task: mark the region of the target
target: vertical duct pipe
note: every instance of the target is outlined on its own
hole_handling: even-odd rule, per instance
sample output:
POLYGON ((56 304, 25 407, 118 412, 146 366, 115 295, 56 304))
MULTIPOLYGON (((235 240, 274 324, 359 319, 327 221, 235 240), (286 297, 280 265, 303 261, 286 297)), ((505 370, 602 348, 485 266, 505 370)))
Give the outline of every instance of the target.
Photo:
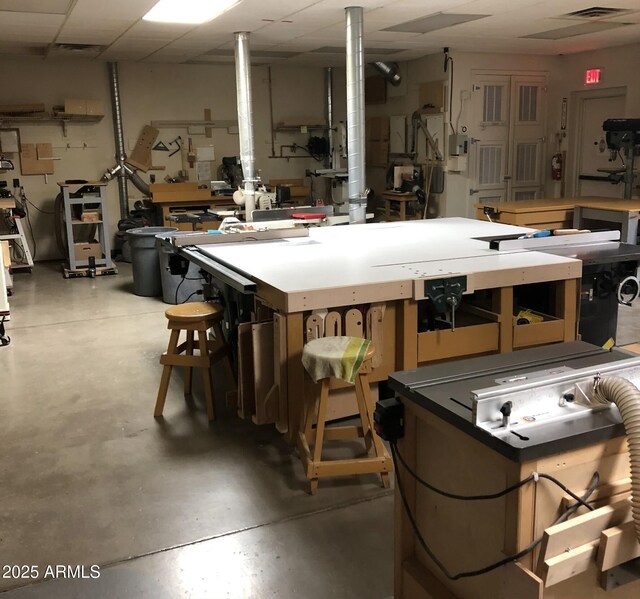
POLYGON ((326 77, 326 91, 327 95, 326 102, 326 111, 327 113, 326 117, 328 128, 329 156, 328 159, 328 168, 336 168, 336 162, 334 159, 334 142, 333 119, 333 74, 332 67, 327 67, 325 71, 326 77))
POLYGON ((108 67, 112 108, 114 135, 116 150, 117 171, 113 173, 118 175, 120 213, 121 219, 125 219, 129 213, 128 200, 127 175, 125 168, 125 163, 126 157, 123 130, 120 97, 118 70, 117 62, 109 62, 108 67))
POLYGON ((348 162, 349 224, 360 224, 366 222, 365 163, 364 75, 363 20, 363 7, 346 7, 345 11, 346 15, 346 61, 348 162))
POLYGON ((256 182, 255 171, 254 141, 252 113, 252 103, 249 36, 249 32, 235 32, 235 54, 237 101, 239 132, 240 155, 243 172, 244 180, 245 218, 248 222, 252 220, 252 214, 255 207, 255 186, 256 182))

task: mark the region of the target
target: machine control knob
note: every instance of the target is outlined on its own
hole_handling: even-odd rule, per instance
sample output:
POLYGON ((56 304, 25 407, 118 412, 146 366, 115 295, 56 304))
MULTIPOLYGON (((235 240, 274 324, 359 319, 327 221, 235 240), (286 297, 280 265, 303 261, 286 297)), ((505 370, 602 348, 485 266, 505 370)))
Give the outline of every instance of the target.
POLYGON ((506 428, 510 423, 510 417, 513 405, 511 401, 507 401, 501 406, 500 411, 502 414, 502 426, 506 428))
POLYGON ((563 399, 568 402, 572 402, 575 400, 575 396, 574 393, 570 392, 567 392, 563 394, 563 399))

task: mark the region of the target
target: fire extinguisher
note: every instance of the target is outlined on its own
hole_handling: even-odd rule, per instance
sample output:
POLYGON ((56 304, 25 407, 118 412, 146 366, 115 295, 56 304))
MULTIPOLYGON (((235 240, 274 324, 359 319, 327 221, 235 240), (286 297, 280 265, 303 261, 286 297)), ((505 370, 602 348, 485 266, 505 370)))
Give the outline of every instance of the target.
POLYGON ((552 156, 551 163, 551 176, 552 180, 557 181, 561 181, 563 172, 563 159, 561 153, 557 153, 552 156))

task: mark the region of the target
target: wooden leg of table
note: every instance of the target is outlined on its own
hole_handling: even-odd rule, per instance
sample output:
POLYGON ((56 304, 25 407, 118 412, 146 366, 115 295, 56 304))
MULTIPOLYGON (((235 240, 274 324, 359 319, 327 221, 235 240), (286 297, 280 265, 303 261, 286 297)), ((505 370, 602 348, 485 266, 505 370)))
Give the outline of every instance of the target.
POLYGON ((418 317, 417 302, 413 300, 403 300, 398 304, 397 319, 396 365, 398 370, 403 370, 416 368, 418 364, 418 357, 417 353, 418 345, 418 317))
POLYGON ((578 304, 579 300, 578 293, 578 285, 579 279, 570 279, 556 283, 556 315, 560 318, 564 319, 564 341, 574 341, 577 337, 578 304))
POLYGON ((301 361, 304 342, 303 313, 294 313, 286 315, 287 361, 286 365, 287 373, 287 385, 286 394, 280 398, 280 419, 286 418, 287 428, 285 438, 288 443, 295 444, 300 420, 299 413, 304 395, 304 368, 301 361))
MULTIPOLYGON (((202 373, 206 407, 208 419, 211 423, 215 418, 213 392, 213 383, 211 370, 210 366, 201 368, 202 373)), ((200 330, 198 333, 199 348, 201 357, 205 357, 208 355, 207 332, 200 330)))
POLYGON ((500 353, 512 352, 513 348, 513 287, 505 287, 493 291, 492 304, 493 311, 499 315, 500 333, 500 353))
MULTIPOLYGON (((172 369, 172 365, 165 364, 163 370, 155 407, 154 412, 154 416, 157 417, 162 416, 164 406, 172 369)), ((178 344, 180 330, 174 328, 171 332, 168 348, 166 354, 174 354, 178 344)))
MULTIPOLYGON (((189 366, 185 366, 184 383, 184 394, 186 398, 190 397, 192 392, 192 379, 193 367, 189 366)), ((194 356, 194 331, 189 330, 186 332, 187 336, 185 355, 194 356)))
POLYGON ((400 220, 405 222, 406 218, 406 202, 400 200, 399 204, 399 208, 400 220))

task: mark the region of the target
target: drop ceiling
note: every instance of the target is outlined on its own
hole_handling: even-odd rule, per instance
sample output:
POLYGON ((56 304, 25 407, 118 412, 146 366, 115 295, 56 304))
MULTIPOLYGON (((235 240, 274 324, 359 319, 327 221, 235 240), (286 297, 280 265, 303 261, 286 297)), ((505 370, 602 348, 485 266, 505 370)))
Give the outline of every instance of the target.
POLYGON ((353 2, 346 0, 245 0, 215 20, 199 26, 156 23, 141 20, 157 0, 0 0, 0 53, 51 56, 75 56, 95 60, 140 61, 162 63, 221 63, 233 61, 233 31, 250 31, 255 63, 340 65, 344 63, 344 7, 356 4, 364 7, 365 46, 368 60, 409 60, 440 51, 444 45, 459 51, 546 54, 571 53, 640 41, 640 6, 637 0, 409 0, 365 0, 353 2), (591 7, 612 8, 620 10, 593 18, 570 14, 591 7), (89 45, 94 47, 84 48, 75 45, 89 45))

